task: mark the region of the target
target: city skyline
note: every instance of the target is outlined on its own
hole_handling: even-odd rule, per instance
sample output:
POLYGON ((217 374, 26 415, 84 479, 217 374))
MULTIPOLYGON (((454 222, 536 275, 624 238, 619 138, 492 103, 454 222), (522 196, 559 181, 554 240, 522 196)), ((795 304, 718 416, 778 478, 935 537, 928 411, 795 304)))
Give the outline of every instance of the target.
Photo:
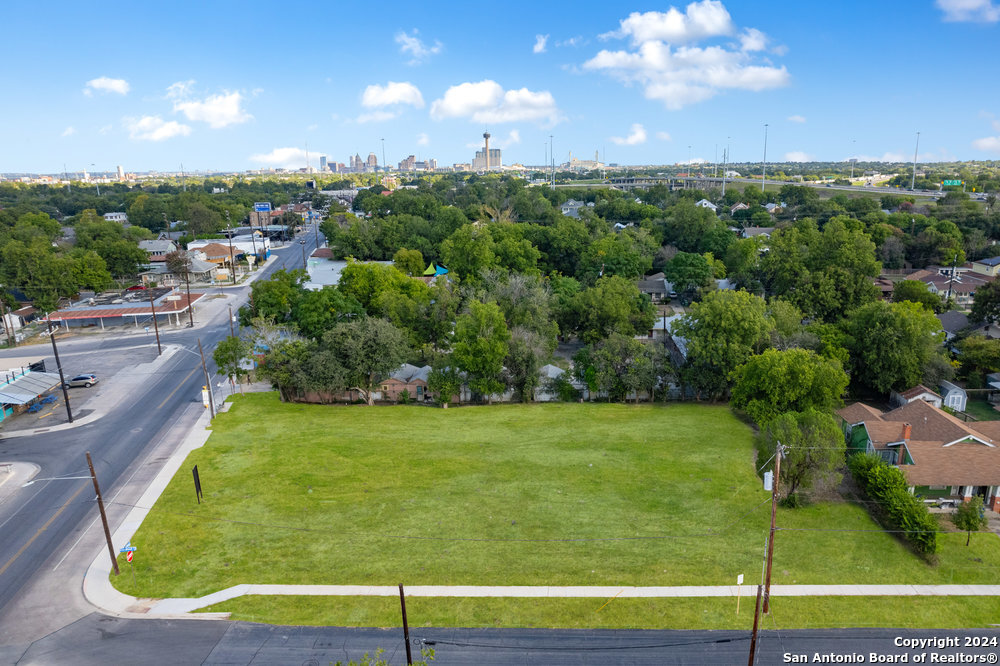
POLYGON ((790 3, 702 0, 661 5, 541 7, 515 2, 487 18, 441 6, 401 6, 377 15, 361 7, 319 7, 292 1, 277 15, 262 3, 245 3, 237 14, 226 7, 180 3, 169 15, 148 6, 101 5, 98 9, 59 2, 45 10, 23 4, 6 8, 10 36, 0 49, 9 64, 2 78, 11 101, 0 112, 0 172, 113 172, 119 164, 129 171, 240 171, 274 167, 294 169, 319 166, 320 155, 335 163, 374 152, 380 165, 435 158, 441 167, 471 162, 486 130, 507 164, 537 165, 599 155, 601 161, 625 165, 720 161, 728 144, 730 162, 760 162, 767 124, 768 161, 911 161, 920 131, 918 162, 1000 159, 1000 96, 984 71, 997 52, 1000 7, 991 0, 928 0, 918 3, 842 3, 836 12, 790 3), (72 50, 37 46, 40 33, 49 44, 72 44, 72 50))

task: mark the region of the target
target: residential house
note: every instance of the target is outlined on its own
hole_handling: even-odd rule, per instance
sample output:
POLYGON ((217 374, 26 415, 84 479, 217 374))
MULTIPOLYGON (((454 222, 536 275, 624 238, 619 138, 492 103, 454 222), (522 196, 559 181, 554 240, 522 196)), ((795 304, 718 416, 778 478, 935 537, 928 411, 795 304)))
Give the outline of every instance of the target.
POLYGON ((863 403, 854 403, 838 411, 849 447, 852 451, 876 454, 902 471, 913 493, 920 493, 945 490, 949 495, 967 501, 978 494, 988 509, 1000 513, 1000 421, 965 422, 923 400, 918 399, 884 413, 863 403))
POLYGON ((730 214, 735 215, 738 211, 745 210, 749 210, 750 206, 743 202, 739 202, 730 207, 730 214))
POLYGON ((940 322, 945 333, 945 341, 948 342, 955 338, 957 334, 969 325, 968 316, 961 312, 952 310, 936 315, 940 322))
POLYGON ((763 204, 763 208, 772 216, 782 212, 785 206, 784 203, 779 204, 771 203, 763 204))
POLYGON ((158 239, 156 240, 143 240, 138 242, 138 247, 153 255, 165 255, 175 251, 178 249, 177 243, 172 240, 166 239, 158 239))
POLYGON ((695 203, 696 206, 709 209, 714 213, 717 213, 718 207, 714 204, 708 200, 703 198, 695 203))
POLYGON ((395 402, 399 401, 401 394, 406 391, 409 399, 418 402, 424 402, 430 398, 427 389, 427 381, 432 367, 428 365, 418 367, 407 363, 400 367, 381 383, 381 399, 395 402))
POLYGON ((584 202, 571 199, 563 203, 560 209, 561 213, 566 216, 576 218, 580 218, 579 209, 588 205, 584 202))
POLYGON ((994 277, 987 274, 959 267, 954 270, 950 267, 929 267, 910 274, 907 279, 920 281, 927 285, 929 291, 946 299, 950 296, 958 306, 967 309, 971 307, 976 289, 992 281, 994 277))
POLYGON ((665 279, 664 273, 659 272, 652 275, 646 276, 638 281, 637 285, 640 292, 649 296, 654 303, 668 300, 673 289, 673 285, 665 279))
POLYGON ((742 228, 741 235, 744 238, 751 238, 761 236, 768 238, 774 231, 776 227, 763 227, 750 226, 742 228))
POLYGON ((965 412, 967 407, 968 397, 966 391, 957 385, 947 381, 941 381, 939 386, 943 400, 943 406, 959 412, 965 412))
POLYGON ((1000 256, 990 258, 982 259, 972 262, 972 271, 978 274, 985 275, 993 278, 1000 274, 1000 256))
POLYGON ((197 258, 210 263, 216 266, 215 279, 222 281, 227 281, 231 279, 230 271, 235 268, 236 260, 242 253, 239 249, 234 247, 231 249, 228 245, 224 245, 220 243, 208 243, 195 249, 190 250, 197 258))
POLYGON ((919 400, 927 402, 940 409, 943 403, 942 396, 921 384, 919 384, 907 390, 902 392, 891 391, 890 396, 890 406, 897 407, 919 400))
POLYGON ((127 213, 118 211, 119 212, 112 212, 106 213, 102 216, 106 221, 110 221, 117 222, 123 224, 127 224, 128 220, 127 213))
MULTIPOLYGON (((535 387, 533 394, 533 400, 536 402, 547 402, 559 400, 559 394, 555 391, 554 384, 561 378, 567 375, 565 370, 551 364, 546 364, 539 369, 539 385, 535 387)), ((567 377, 572 382, 572 377, 567 377)))

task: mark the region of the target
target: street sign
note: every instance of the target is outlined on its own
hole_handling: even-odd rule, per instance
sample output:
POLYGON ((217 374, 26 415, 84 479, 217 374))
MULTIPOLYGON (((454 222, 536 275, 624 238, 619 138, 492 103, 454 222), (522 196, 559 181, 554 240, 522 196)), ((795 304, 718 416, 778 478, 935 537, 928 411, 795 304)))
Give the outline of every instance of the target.
POLYGON ((944 180, 943 182, 943 186, 960 186, 962 185, 962 181, 960 180, 944 180))
POLYGON ((270 202, 254 202, 254 208, 255 212, 269 212, 272 210, 270 202))
POLYGON ((127 562, 131 563, 133 560, 133 556, 134 550, 129 550, 126 554, 126 558, 127 562))

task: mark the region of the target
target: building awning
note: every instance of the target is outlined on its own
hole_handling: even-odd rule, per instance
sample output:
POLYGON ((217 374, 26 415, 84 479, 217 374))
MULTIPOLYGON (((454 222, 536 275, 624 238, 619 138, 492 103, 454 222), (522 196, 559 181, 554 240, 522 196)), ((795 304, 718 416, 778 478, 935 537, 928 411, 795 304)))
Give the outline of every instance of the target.
POLYGON ((12 405, 21 405, 29 403, 47 391, 59 385, 60 379, 58 374, 43 372, 31 372, 5 384, 0 386, 0 403, 12 405))

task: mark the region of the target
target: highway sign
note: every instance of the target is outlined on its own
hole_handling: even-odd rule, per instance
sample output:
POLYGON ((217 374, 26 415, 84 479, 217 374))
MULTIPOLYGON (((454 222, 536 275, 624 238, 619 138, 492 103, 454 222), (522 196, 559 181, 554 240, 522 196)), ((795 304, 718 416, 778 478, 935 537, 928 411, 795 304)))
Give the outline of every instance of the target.
POLYGON ((133 556, 134 550, 129 550, 126 554, 126 558, 127 562, 131 563, 133 560, 133 556))
POLYGON ((271 204, 268 202, 254 202, 254 210, 257 212, 271 212, 271 204))
POLYGON ((962 185, 962 181, 960 180, 944 180, 943 182, 943 186, 960 186, 962 185))

